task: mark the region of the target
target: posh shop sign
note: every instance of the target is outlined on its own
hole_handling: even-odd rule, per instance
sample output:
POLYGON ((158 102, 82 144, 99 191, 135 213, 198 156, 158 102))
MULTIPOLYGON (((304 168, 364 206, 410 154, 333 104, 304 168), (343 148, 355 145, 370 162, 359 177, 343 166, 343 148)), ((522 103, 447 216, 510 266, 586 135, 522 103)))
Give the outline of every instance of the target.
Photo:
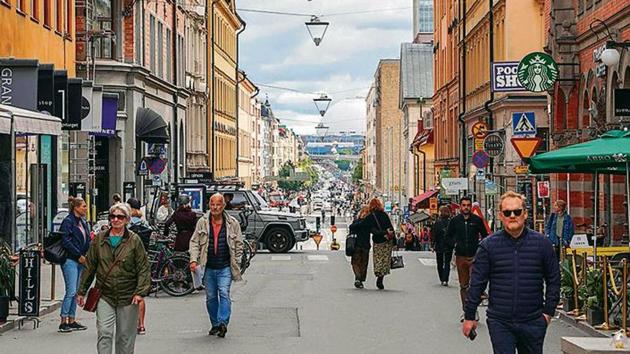
POLYGON ((494 62, 492 65, 492 91, 497 92, 525 91, 525 88, 518 82, 518 68, 519 62, 494 62))
POLYGON ((0 59, 0 104, 8 105, 30 110, 37 110, 38 106, 37 97, 38 89, 38 60, 30 60, 0 59))

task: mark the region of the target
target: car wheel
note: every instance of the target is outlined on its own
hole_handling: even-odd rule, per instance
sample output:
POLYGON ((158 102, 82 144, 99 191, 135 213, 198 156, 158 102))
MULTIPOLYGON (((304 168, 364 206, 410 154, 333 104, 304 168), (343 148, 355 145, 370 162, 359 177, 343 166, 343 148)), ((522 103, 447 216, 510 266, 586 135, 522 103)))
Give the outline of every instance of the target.
POLYGON ((286 229, 282 228, 273 228, 267 232, 266 241, 266 245, 268 250, 273 253, 284 253, 288 252, 291 248, 292 242, 292 238, 290 234, 286 229))

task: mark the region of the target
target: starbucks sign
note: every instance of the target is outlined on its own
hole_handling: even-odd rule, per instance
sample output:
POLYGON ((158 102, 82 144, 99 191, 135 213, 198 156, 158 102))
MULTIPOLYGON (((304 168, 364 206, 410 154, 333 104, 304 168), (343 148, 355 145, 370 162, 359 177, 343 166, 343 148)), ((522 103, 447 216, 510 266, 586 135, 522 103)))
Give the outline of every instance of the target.
POLYGON ((517 71, 519 83, 529 91, 534 92, 544 92, 551 88, 557 80, 559 72, 558 65, 550 55, 540 52, 534 52, 525 56, 519 63, 517 71))

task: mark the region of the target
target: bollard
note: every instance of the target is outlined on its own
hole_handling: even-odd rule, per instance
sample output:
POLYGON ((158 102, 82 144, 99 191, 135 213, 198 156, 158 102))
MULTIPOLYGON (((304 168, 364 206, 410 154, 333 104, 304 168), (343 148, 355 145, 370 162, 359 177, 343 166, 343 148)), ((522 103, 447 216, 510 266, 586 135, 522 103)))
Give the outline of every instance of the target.
MULTIPOLYGON (((609 267, 608 260, 606 256, 602 256, 602 264, 603 264, 602 268, 603 298, 603 309, 604 321, 601 325, 595 326, 596 329, 603 330, 609 330, 616 329, 616 326, 611 325, 609 320, 608 305, 608 271, 609 267)), ((613 283, 615 279, 611 279, 613 283)))
POLYGON ((56 273, 56 265, 53 263, 51 263, 51 301, 54 301, 55 299, 55 291, 56 273))
POLYGON ((578 279, 576 267, 576 258, 577 254, 575 250, 572 250, 572 266, 573 276, 574 298, 574 303, 575 308, 571 310, 569 314, 575 316, 579 315, 578 293, 578 279))

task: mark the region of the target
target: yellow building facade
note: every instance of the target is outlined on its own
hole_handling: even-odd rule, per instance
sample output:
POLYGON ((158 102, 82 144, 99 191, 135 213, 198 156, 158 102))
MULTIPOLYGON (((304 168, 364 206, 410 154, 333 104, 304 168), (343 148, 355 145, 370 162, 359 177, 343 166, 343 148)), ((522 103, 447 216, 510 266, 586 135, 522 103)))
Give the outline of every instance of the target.
POLYGON ((210 136, 215 138, 208 139, 209 163, 216 179, 223 179, 237 176, 237 141, 238 137, 237 120, 237 65, 238 37, 237 33, 245 25, 237 15, 234 1, 224 0, 214 0, 211 4, 211 10, 209 14, 209 26, 212 30, 210 44, 208 48, 209 66, 208 71, 211 83, 208 107, 208 117, 211 129, 210 136))
POLYGON ((75 76, 75 40, 74 1, 68 0, 0 0, 0 32, 3 36, 0 40, 0 58, 35 59, 41 64, 53 64, 56 70, 67 70, 69 78, 75 76))

